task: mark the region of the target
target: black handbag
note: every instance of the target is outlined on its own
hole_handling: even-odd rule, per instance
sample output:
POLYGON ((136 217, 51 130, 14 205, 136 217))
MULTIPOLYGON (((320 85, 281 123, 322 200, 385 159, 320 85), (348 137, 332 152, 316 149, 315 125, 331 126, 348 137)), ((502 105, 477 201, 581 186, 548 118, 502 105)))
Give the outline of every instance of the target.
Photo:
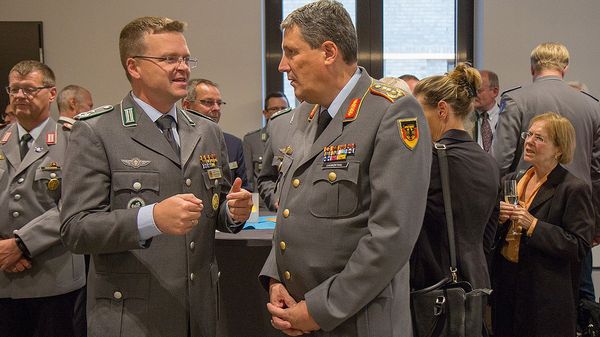
POLYGON ((444 205, 448 231, 448 238, 450 258, 450 275, 430 287, 410 292, 411 310, 414 337, 436 337, 440 336, 453 337, 479 337, 488 335, 483 320, 485 306, 487 302, 487 296, 491 294, 491 289, 473 289, 470 283, 465 281, 458 281, 458 276, 453 219, 450 194, 446 148, 445 144, 435 143, 434 145, 438 154, 440 168, 444 205))

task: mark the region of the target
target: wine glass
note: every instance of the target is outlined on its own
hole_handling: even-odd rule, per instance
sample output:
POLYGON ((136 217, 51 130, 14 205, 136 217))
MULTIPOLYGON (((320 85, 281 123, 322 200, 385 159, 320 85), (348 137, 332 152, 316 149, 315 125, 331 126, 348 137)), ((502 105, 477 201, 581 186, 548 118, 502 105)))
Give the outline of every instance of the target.
MULTIPOLYGON (((519 201, 518 199, 517 186, 517 181, 513 179, 504 181, 504 196, 505 202, 513 205, 517 206, 519 201)), ((511 240, 515 237, 519 236, 520 234, 516 229, 515 223, 511 220, 512 239, 506 238, 511 240)))

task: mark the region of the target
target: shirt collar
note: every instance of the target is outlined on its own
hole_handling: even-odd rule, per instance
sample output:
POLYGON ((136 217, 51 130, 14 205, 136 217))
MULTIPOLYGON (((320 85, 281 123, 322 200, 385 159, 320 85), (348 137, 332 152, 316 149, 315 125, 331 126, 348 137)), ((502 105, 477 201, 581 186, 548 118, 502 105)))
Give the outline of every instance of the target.
POLYGON ((28 133, 32 136, 32 141, 38 140, 37 139, 48 122, 49 117, 45 120, 39 125, 33 129, 28 132, 17 122, 18 133, 19 139, 25 134, 28 133))
MULTIPOLYGON (((131 93, 133 99, 142 109, 148 116, 152 121, 152 122, 156 122, 163 114, 149 104, 143 101, 139 98, 132 92, 131 93)), ((170 110, 167 114, 172 116, 174 119, 177 124, 177 122, 176 105, 174 103, 170 110)))
MULTIPOLYGON (((342 89, 335 98, 327 110, 331 117, 335 117, 339 110, 341 106, 348 96, 352 90, 353 90, 361 76, 361 70, 359 66, 351 78, 342 89)), ((321 106, 321 110, 325 109, 321 106)))

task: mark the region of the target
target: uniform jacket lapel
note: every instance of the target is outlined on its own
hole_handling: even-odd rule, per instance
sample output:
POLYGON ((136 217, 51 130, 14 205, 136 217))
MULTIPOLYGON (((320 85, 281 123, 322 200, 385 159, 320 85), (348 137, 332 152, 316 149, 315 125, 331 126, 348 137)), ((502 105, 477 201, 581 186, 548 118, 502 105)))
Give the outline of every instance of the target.
POLYGON ((18 168, 21 162, 18 141, 18 131, 16 123, 15 123, 10 126, 10 130, 6 131, 12 133, 6 143, 1 145, 5 158, 15 171, 18 168))
MULTIPOLYGON (((362 99, 366 91, 368 90, 372 83, 371 77, 363 69, 363 73, 355 86, 343 103, 336 115, 316 141, 312 145, 306 156, 298 163, 298 167, 311 160, 320 153, 322 153, 324 147, 332 144, 335 140, 341 136, 343 130, 345 115, 353 99, 358 98, 362 99)), ((307 123, 311 124, 309 130, 312 131, 306 134, 310 141, 314 138, 316 127, 318 120, 317 114, 315 114, 314 118, 307 123)))
POLYGON ((166 157, 178 165, 181 163, 177 155, 164 136, 144 111, 133 100, 129 94, 123 101, 121 107, 121 114, 123 109, 133 108, 137 121, 137 125, 126 127, 130 130, 132 139, 151 150, 166 157))
POLYGON ((183 112, 178 109, 178 131, 180 139, 180 145, 181 159, 182 167, 185 167, 202 136, 204 130, 194 130, 202 126, 198 125, 199 124, 193 125, 189 122, 187 118, 183 116, 183 112))
MULTIPOLYGON (((15 173, 15 176, 17 176, 35 162, 48 153, 49 149, 46 143, 46 137, 49 132, 55 132, 57 138, 56 127, 57 125, 55 121, 50 118, 41 132, 37 139, 33 142, 27 154, 23 159, 21 163, 15 173)), ((56 139, 56 142, 65 141, 65 139, 56 139)), ((16 147, 18 153, 18 143, 16 147)))
POLYGON ((562 166, 558 165, 548 176, 547 180, 540 188, 533 201, 529 208, 530 213, 534 214, 537 208, 538 208, 553 197, 557 186, 563 181, 566 175, 567 171, 562 166))

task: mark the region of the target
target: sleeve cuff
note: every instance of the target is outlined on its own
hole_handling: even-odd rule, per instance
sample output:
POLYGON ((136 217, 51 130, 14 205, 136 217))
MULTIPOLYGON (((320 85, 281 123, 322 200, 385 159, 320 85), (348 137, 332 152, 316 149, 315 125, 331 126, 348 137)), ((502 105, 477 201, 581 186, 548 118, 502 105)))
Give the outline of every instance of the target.
POLYGON ((527 234, 528 237, 531 237, 536 226, 538 222, 538 219, 536 218, 535 217, 532 223, 528 229, 526 234, 527 234))
POLYGON ((144 241, 145 241, 155 236, 162 234, 156 225, 153 216, 153 209, 156 204, 147 205, 140 208, 137 217, 137 224, 140 237, 140 244, 144 246, 144 241))

